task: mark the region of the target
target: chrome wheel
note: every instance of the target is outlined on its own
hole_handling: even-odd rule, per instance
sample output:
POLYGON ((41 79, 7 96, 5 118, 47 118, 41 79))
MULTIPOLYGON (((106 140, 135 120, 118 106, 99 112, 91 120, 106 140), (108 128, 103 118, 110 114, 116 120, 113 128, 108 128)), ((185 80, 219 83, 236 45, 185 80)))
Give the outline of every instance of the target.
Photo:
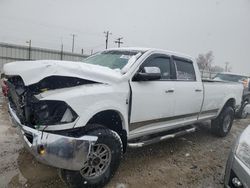
POLYGON ((223 125, 223 130, 224 132, 228 132, 228 130, 230 126, 231 122, 231 117, 232 116, 228 115, 224 118, 223 125))
POLYGON ((85 178, 91 179, 89 178, 95 178, 102 175, 107 169, 109 167, 111 160, 111 151, 108 146, 107 146, 104 144, 97 144, 92 147, 92 150, 89 155, 88 159, 85 163, 83 168, 80 171, 81 175, 85 178))

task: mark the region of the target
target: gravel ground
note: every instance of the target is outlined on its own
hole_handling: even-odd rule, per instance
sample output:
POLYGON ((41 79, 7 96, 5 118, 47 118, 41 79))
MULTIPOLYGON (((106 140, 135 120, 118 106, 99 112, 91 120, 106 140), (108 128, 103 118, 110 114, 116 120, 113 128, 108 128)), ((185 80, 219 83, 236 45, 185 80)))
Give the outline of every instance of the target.
MULTIPOLYGON (((244 120, 236 120, 230 134, 225 138, 217 138, 211 135, 208 128, 209 124, 204 124, 197 132, 181 137, 138 149, 129 149, 125 155, 121 164, 116 174, 111 181, 106 187, 159 187, 193 187, 223 187, 223 179, 226 161, 230 149, 234 141, 237 137, 250 122, 250 118, 244 120)), ((0 187, 65 187, 57 175, 57 170, 39 163, 24 149, 16 133, 15 128, 12 128, 8 118, 5 100, 0 93, 0 173, 0 187)))

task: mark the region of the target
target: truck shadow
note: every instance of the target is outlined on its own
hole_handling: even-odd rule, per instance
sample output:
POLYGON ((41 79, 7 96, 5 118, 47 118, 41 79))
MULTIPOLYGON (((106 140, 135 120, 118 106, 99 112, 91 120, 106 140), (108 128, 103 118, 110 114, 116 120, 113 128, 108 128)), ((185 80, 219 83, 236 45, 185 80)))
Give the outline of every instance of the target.
POLYGON ((166 157, 170 157, 179 152, 180 151, 187 151, 195 145, 199 145, 207 143, 209 139, 210 140, 218 141, 218 138, 214 137, 210 132, 210 124, 206 123, 207 124, 199 124, 199 126, 195 132, 179 137, 174 138, 170 139, 154 144, 139 148, 128 148, 128 150, 125 156, 125 160, 128 160, 129 158, 133 158, 137 156, 140 153, 145 156, 149 156, 154 155, 154 157, 158 157, 162 156, 163 152, 166 157))
POLYGON ((124 159, 114 178, 113 178, 108 186, 115 187, 118 182, 125 182, 126 185, 134 187, 134 185, 142 187, 218 187, 222 187, 224 175, 224 170, 229 151, 238 134, 244 129, 245 125, 235 126, 227 137, 219 138, 212 135, 210 131, 210 123, 199 124, 197 131, 183 136, 171 139, 151 145, 140 148, 129 148, 124 156, 124 159))
POLYGON ((20 173, 14 176, 11 180, 8 185, 8 187, 36 187, 34 188, 43 187, 65 187, 65 186, 58 176, 57 169, 40 163, 36 161, 36 159, 24 148, 23 148, 19 151, 19 155, 17 161, 18 169, 20 173), (20 179, 25 179, 21 181, 20 180, 20 179))

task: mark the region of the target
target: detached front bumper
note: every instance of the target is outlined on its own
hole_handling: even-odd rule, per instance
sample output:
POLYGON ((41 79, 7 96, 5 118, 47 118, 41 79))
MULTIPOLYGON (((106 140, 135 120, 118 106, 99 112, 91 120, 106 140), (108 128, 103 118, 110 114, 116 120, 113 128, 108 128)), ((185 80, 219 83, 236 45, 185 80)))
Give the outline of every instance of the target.
POLYGON ((79 170, 83 168, 84 163, 87 159, 91 148, 93 144, 97 141, 98 137, 94 136, 90 136, 86 135, 78 138, 54 134, 41 131, 22 125, 14 110, 9 106, 9 112, 12 123, 17 127, 19 135, 28 151, 33 154, 36 159, 41 162, 54 167, 71 170, 79 170))

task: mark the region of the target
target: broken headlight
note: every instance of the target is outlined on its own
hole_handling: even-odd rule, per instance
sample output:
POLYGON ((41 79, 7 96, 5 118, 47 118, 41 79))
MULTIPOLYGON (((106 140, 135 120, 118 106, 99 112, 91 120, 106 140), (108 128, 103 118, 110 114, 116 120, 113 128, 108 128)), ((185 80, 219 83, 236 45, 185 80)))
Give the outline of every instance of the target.
POLYGON ((59 124, 70 123, 74 121, 78 117, 77 115, 72 109, 69 105, 62 101, 51 101, 47 100, 49 101, 40 101, 34 104, 32 108, 32 111, 30 119, 32 125, 52 125, 59 124))
POLYGON ((236 151, 236 155, 249 169, 250 167, 250 126, 248 126, 244 131, 240 137, 239 139, 239 143, 236 151))

